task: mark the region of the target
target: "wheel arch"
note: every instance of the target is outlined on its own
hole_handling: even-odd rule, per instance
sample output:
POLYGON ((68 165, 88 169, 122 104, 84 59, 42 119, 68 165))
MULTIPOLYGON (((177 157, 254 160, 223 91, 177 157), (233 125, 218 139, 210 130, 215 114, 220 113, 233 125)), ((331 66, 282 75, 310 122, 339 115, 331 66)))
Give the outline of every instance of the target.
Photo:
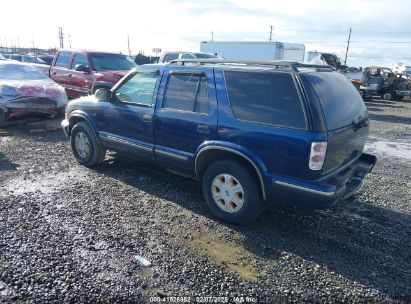
POLYGON ((229 147, 216 145, 209 145, 200 149, 196 155, 195 160, 195 172, 197 177, 200 178, 208 166, 210 164, 220 159, 233 159, 238 161, 246 166, 250 171, 253 176, 257 178, 258 186, 260 193, 262 196, 263 200, 266 200, 266 194, 264 180, 262 172, 265 168, 265 166, 260 160, 261 164, 257 161, 246 151, 242 151, 233 147, 229 147))
POLYGON ((88 123, 93 132, 93 133, 97 139, 98 142, 100 142, 96 130, 95 132, 95 127, 91 120, 86 113, 85 113, 81 111, 73 111, 74 112, 71 112, 68 121, 69 119, 69 131, 68 129, 69 134, 71 133, 71 129, 73 128, 75 124, 81 121, 88 123))

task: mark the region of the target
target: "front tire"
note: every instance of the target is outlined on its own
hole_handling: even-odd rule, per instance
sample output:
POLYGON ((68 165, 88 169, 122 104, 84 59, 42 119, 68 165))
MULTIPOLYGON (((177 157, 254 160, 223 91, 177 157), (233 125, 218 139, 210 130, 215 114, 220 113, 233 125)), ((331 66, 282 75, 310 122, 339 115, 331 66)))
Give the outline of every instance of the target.
POLYGON ((88 167, 94 166, 99 164, 105 159, 106 150, 99 144, 95 135, 88 123, 82 121, 75 124, 71 131, 70 137, 70 141, 73 153, 77 161, 81 164, 88 167))
POLYGON ((251 222, 257 218, 262 212, 264 206, 259 194, 256 180, 246 167, 237 162, 229 160, 221 160, 210 165, 206 170, 203 176, 202 183, 202 189, 207 205, 214 215, 225 221, 238 224, 243 224, 251 222))

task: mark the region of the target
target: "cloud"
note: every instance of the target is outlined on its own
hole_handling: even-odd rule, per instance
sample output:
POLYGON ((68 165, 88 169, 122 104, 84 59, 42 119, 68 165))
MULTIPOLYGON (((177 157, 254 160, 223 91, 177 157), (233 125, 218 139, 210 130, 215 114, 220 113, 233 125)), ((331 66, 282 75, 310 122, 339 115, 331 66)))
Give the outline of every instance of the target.
POLYGON ((353 65, 385 64, 390 66, 397 62, 411 62, 411 30, 409 26, 411 18, 411 2, 407 0, 337 0, 333 1, 323 0, 300 1, 294 0, 281 1, 263 0, 208 0, 157 0, 155 4, 128 0, 119 0, 114 3, 109 0, 101 0, 98 5, 90 1, 72 0, 71 4, 64 7, 64 14, 57 13, 54 0, 45 0, 40 7, 37 2, 22 0, 21 5, 26 9, 22 10, 9 1, 2 4, 2 18, 0 18, 0 44, 18 37, 21 45, 31 45, 32 37, 38 47, 51 47, 58 45, 57 28, 62 25, 67 37, 70 33, 72 42, 74 48, 88 48, 127 52, 127 34, 129 34, 132 53, 145 49, 147 55, 154 48, 199 51, 200 41, 209 40, 213 31, 215 40, 252 40, 267 41, 269 36, 269 26, 274 25, 274 39, 278 41, 293 42, 304 42, 307 50, 315 50, 335 53, 344 59, 349 28, 352 28, 352 41, 348 55, 348 64, 353 65), (91 12, 85 18, 79 17, 79 6, 82 12, 91 12), (15 22, 17 15, 20 22, 15 22))

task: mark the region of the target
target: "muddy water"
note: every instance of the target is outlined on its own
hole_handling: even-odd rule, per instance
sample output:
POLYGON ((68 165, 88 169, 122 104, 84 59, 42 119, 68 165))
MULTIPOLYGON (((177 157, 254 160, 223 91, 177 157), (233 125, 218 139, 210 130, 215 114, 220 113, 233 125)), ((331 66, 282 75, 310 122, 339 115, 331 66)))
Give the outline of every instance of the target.
POLYGON ((191 248, 199 254, 203 256, 207 256, 211 262, 224 267, 246 280, 251 281, 257 281, 257 279, 260 274, 254 267, 256 261, 251 255, 243 246, 217 240, 212 240, 208 237, 200 237, 194 239, 189 242, 189 247, 191 248))

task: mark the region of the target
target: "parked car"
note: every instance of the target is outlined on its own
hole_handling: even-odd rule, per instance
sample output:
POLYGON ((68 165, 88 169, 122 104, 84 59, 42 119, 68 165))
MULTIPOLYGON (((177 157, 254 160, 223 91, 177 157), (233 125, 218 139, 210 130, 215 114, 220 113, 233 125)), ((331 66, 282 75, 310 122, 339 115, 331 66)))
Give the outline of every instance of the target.
POLYGON ((196 52, 166 52, 162 53, 158 61, 160 63, 166 63, 170 62, 174 60, 183 59, 222 59, 222 57, 210 53, 196 52))
POLYGON ((5 56, 7 57, 5 58, 17 61, 26 63, 30 63, 45 64, 45 62, 39 58, 38 58, 34 56, 18 54, 9 54, 5 56))
POLYGON ((402 74, 399 75, 394 73, 391 69, 384 67, 374 66, 369 67, 365 67, 363 75, 362 82, 360 89, 364 98, 367 99, 371 98, 373 96, 379 96, 386 100, 395 100, 402 99, 407 96, 411 96, 410 79, 408 75, 402 74))
POLYGON ((60 113, 63 113, 68 99, 64 89, 49 78, 41 73, 38 69, 30 65, 13 61, 0 61, 0 125, 4 124, 8 119, 31 113, 48 113, 56 116, 60 113))
POLYGON ((314 208, 327 208, 341 199, 349 198, 359 187, 365 176, 372 170, 377 157, 362 152, 368 133, 369 117, 362 98, 347 78, 328 67, 287 62, 233 62, 225 60, 206 60, 202 62, 184 60, 166 65, 145 65, 134 70, 112 88, 98 90, 95 96, 74 100, 69 103, 62 126, 70 141, 73 153, 78 162, 86 166, 93 166, 102 163, 107 149, 140 159, 153 162, 173 172, 201 180, 203 193, 208 206, 215 215, 229 222, 242 223, 251 221, 259 215, 268 202, 280 202, 314 208))
POLYGON ((43 64, 51 65, 53 61, 54 57, 54 56, 46 54, 40 54, 42 55, 38 55, 38 58, 42 60, 45 63, 43 64))
POLYGON ((5 58, 1 53, 0 55, 0 60, 6 60, 6 56, 5 58))
POLYGON ((56 53, 51 66, 38 66, 43 72, 56 82, 64 87, 68 96, 72 98, 89 95, 93 93, 99 88, 105 87, 110 88, 132 69, 137 66, 130 57, 121 54, 95 51, 81 51, 61 50, 56 53))

